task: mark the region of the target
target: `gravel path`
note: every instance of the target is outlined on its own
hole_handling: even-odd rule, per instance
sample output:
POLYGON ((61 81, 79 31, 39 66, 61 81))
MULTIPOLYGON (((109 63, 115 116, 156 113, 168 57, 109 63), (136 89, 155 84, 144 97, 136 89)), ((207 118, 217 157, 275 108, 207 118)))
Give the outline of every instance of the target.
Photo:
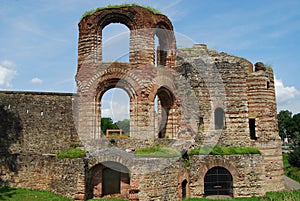
POLYGON ((289 190, 299 190, 300 188, 300 183, 297 182, 284 175, 284 178, 285 184, 289 190))

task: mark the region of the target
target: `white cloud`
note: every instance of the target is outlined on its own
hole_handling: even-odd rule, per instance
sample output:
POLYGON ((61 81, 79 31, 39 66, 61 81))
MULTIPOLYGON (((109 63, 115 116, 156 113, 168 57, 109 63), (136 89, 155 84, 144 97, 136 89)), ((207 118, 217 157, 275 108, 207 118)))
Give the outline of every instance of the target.
POLYGON ((31 79, 31 83, 36 84, 40 84, 44 81, 41 79, 36 77, 31 79))
POLYGON ((6 60, 5 60, 0 63, 0 89, 8 89, 12 87, 12 86, 11 82, 15 75, 16 75, 16 71, 12 68, 15 66, 13 62, 6 60))
POLYGON ((284 86, 284 84, 282 80, 278 79, 275 78, 275 82, 276 96, 278 102, 281 103, 287 102, 295 98, 300 95, 300 92, 293 86, 284 86))
POLYGON ((300 113, 300 92, 296 87, 292 86, 285 86, 282 80, 278 79, 275 78, 275 85, 277 104, 277 108, 278 112, 282 110, 288 110, 295 114, 300 113))
POLYGON ((129 98, 125 91, 121 89, 116 88, 106 91, 102 97, 101 104, 101 116, 104 117, 111 117, 114 122, 125 119, 129 119, 129 98))

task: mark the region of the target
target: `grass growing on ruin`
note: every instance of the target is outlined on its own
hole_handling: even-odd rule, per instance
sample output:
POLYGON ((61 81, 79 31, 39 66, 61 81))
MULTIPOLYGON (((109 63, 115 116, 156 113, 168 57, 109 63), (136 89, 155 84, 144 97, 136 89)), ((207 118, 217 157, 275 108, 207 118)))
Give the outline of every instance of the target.
POLYGON ((23 189, 17 189, 8 187, 4 187, 0 186, 0 200, 11 201, 71 201, 70 199, 63 197, 57 195, 50 192, 44 191, 29 190, 23 189))
POLYGON ((149 6, 141 6, 137 4, 122 4, 118 5, 109 5, 105 7, 101 7, 94 9, 90 11, 85 12, 82 17, 81 20, 85 17, 93 14, 96 12, 100 11, 101 10, 112 8, 120 8, 124 7, 135 6, 142 7, 150 11, 155 14, 161 14, 161 12, 156 9, 153 8, 149 6))
POLYGON ((241 198, 217 199, 199 198, 194 198, 184 199, 184 201, 213 201, 211 200, 219 201, 232 201, 230 200, 239 201, 298 201, 300 197, 300 190, 294 190, 296 191, 288 192, 269 192, 263 197, 257 197, 241 198))
POLYGON ((213 147, 207 146, 199 148, 196 148, 187 152, 189 156, 196 155, 203 155, 207 154, 212 155, 225 155, 244 154, 261 154, 260 152, 257 148, 251 147, 225 147, 217 145, 213 147))
POLYGON ((82 150, 78 148, 72 148, 74 149, 65 150, 58 152, 57 155, 58 158, 81 158, 85 156, 85 151, 82 150))
POLYGON ((154 147, 149 147, 136 150, 135 153, 136 156, 145 157, 155 157, 168 158, 177 157, 181 157, 181 155, 179 151, 167 147, 159 146, 152 146, 154 147))
POLYGON ((300 182, 300 168, 296 167, 295 167, 291 165, 290 164, 288 160, 288 154, 286 153, 281 154, 283 155, 283 159, 284 171, 285 175, 291 178, 292 179, 297 181, 300 182))

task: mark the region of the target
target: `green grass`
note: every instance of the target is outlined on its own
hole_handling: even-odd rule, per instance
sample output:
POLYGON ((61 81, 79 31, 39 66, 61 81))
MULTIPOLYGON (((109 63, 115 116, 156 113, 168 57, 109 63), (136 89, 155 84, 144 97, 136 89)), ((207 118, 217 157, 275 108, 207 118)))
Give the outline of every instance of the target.
POLYGON ((61 152, 57 153, 57 157, 60 158, 81 158, 85 156, 85 151, 82 150, 78 148, 74 148, 72 149, 60 151, 61 152))
POLYGON ((106 199, 102 198, 104 199, 90 199, 87 201, 127 201, 129 200, 121 199, 106 199))
POLYGON ((70 199, 59 196, 50 192, 44 191, 29 190, 21 189, 18 188, 18 189, 8 187, 4 187, 0 186, 0 200, 11 201, 71 201, 70 199))
POLYGON ((291 165, 290 164, 288 160, 288 154, 286 153, 281 154, 283 155, 283 160, 284 170, 285 170, 284 172, 286 176, 290 177, 290 178, 299 182, 300 182, 300 168, 296 167, 295 167, 291 165))
POLYGON ((161 12, 156 9, 153 8, 149 6, 141 6, 137 4, 122 4, 118 5, 109 5, 105 7, 101 7, 94 9, 90 11, 85 12, 82 17, 80 21, 87 16, 94 14, 96 12, 97 12, 101 10, 113 8, 119 8, 133 6, 141 7, 146 9, 150 11, 155 14, 161 14, 161 12))
POLYGON ((150 147, 139 149, 135 151, 135 155, 141 157, 151 157, 168 158, 177 157, 181 157, 181 155, 179 151, 167 147, 159 146, 152 146, 154 147, 150 147))
POLYGON ((257 197, 239 198, 221 199, 216 199, 198 198, 192 198, 186 199, 183 201, 210 201, 214 200, 219 201, 232 201, 230 200, 239 201, 299 201, 300 195, 300 190, 295 190, 297 191, 287 192, 269 192, 263 197, 257 197))
POLYGON ((207 147, 196 148, 187 152, 189 156, 202 154, 219 155, 224 155, 243 154, 261 154, 259 150, 257 148, 251 147, 225 147, 217 145, 213 147, 205 146, 207 147))

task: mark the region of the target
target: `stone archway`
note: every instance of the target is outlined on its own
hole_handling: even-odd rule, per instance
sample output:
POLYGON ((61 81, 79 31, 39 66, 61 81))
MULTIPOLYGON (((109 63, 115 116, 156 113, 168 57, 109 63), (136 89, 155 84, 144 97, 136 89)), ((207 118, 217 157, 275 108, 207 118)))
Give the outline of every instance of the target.
POLYGON ((87 187, 88 195, 87 193, 89 199, 94 198, 100 198, 107 197, 119 199, 128 199, 129 195, 130 184, 129 169, 125 166, 119 163, 110 161, 106 161, 98 164, 92 167, 88 172, 88 183, 87 187))
POLYGON ((204 195, 207 196, 221 196, 233 196, 233 178, 231 174, 226 168, 218 166, 217 166, 208 170, 204 178, 204 195))

